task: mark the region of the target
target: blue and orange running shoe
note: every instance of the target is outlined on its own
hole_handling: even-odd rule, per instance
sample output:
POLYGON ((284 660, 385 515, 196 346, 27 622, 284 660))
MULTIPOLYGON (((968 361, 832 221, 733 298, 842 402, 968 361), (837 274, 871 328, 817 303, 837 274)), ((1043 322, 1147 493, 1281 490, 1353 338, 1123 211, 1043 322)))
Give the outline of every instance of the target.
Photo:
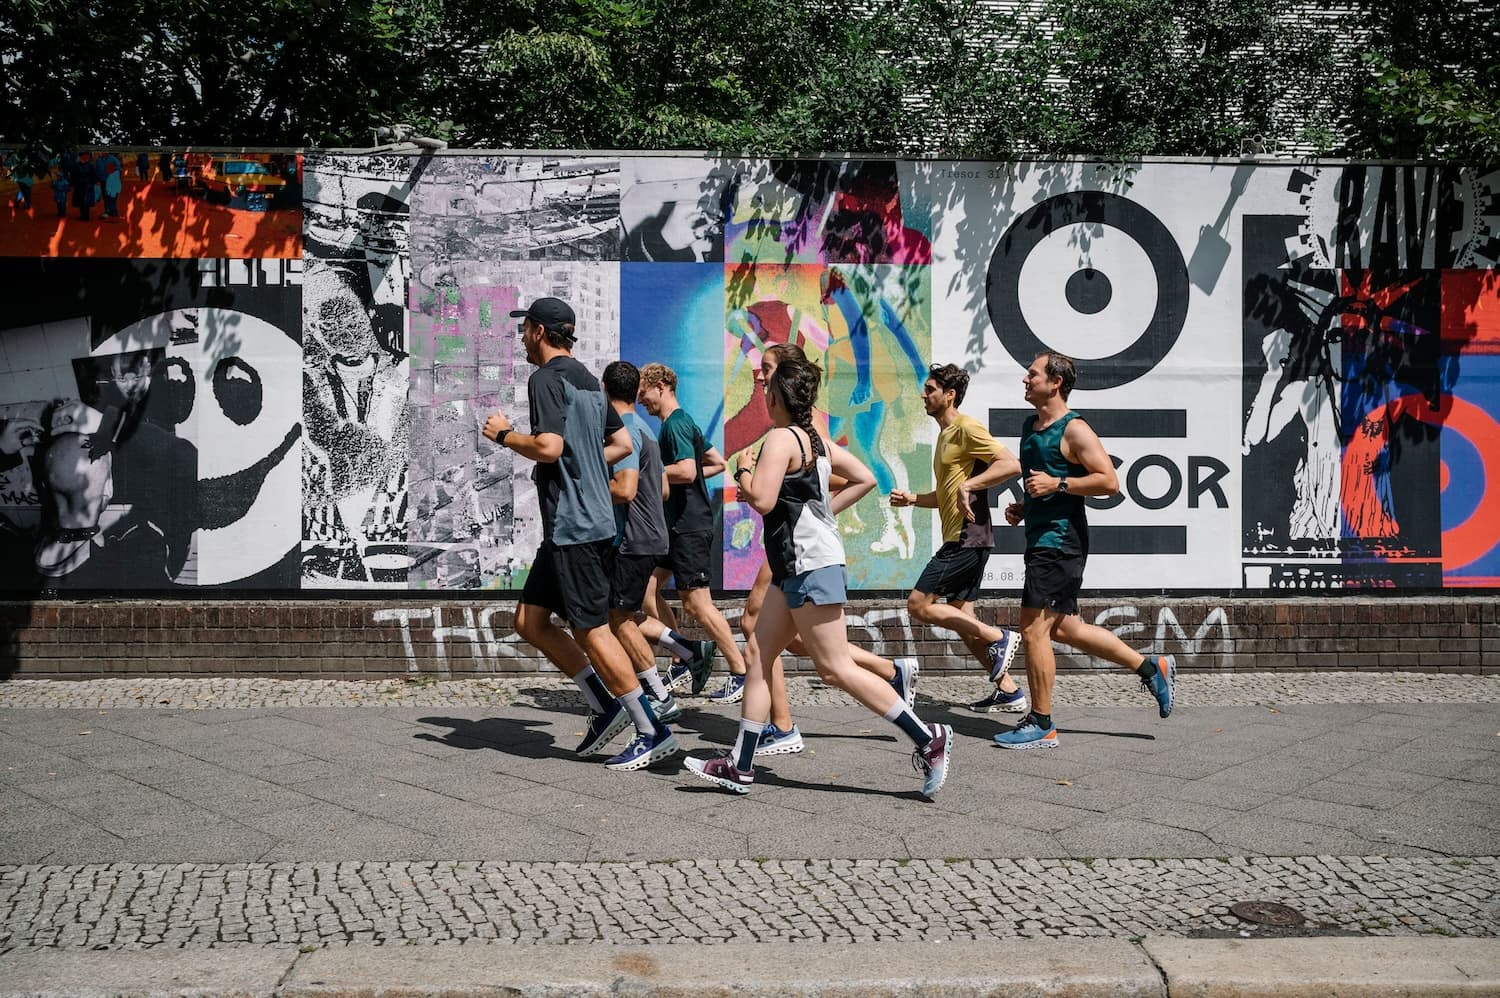
POLYGON ((993 736, 994 742, 1002 748, 1023 750, 1028 749, 1050 749, 1058 747, 1058 733, 1054 721, 1045 728, 1041 727, 1033 714, 1028 714, 1016 728, 993 736))
POLYGON ((1156 657, 1156 671, 1149 677, 1141 677, 1142 687, 1157 700, 1161 719, 1169 717, 1173 709, 1175 701, 1175 658, 1169 654, 1156 657))

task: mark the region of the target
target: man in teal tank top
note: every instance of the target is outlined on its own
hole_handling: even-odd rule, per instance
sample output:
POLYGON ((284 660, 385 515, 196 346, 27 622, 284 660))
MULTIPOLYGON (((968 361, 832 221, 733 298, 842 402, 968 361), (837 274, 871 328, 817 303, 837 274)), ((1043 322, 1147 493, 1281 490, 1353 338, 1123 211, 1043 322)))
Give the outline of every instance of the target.
POLYGON ((1022 427, 1020 455, 1026 500, 1008 505, 1004 517, 1013 527, 1024 520, 1026 537, 1025 576, 1022 597, 1021 632, 1025 648, 1031 711, 1015 729, 994 736, 995 743, 1009 749, 1056 748, 1059 738, 1050 712, 1055 674, 1054 640, 1136 672, 1158 705, 1160 717, 1168 718, 1173 706, 1176 664, 1170 655, 1149 660, 1131 649, 1114 632, 1081 620, 1077 600, 1089 547, 1084 497, 1114 495, 1120 490, 1116 470, 1100 439, 1082 418, 1068 408, 1067 400, 1077 376, 1072 359, 1052 352, 1036 356, 1024 376, 1025 398, 1037 411, 1022 427))

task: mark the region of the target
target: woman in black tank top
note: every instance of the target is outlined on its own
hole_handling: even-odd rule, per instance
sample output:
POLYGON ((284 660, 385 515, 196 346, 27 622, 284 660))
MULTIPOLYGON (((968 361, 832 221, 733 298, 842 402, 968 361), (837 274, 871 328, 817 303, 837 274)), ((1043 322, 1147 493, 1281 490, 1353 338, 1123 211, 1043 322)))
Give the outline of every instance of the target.
MULTIPOLYGON (((756 752, 757 758, 801 753, 805 747, 799 730, 793 719, 786 690, 781 659, 777 656, 765 660, 767 680, 771 694, 770 719, 762 732, 756 752)), ((850 651, 855 663, 900 691, 910 703, 919 663, 913 658, 890 660, 857 645, 851 644, 850 651)), ((762 561, 746 599, 739 624, 745 643, 746 658, 760 654, 754 638, 754 629, 772 583, 772 569, 769 561, 762 561)), ((801 347, 793 343, 779 343, 764 349, 760 366, 760 383, 764 392, 780 362, 787 361, 808 362, 801 347)), ((839 495, 847 483, 839 476, 831 473, 829 484, 834 493, 829 508, 836 514, 851 502, 839 495)), ((826 437, 823 420, 814 409, 812 425, 820 444, 826 437)), ((786 650, 803 657, 808 653, 799 637, 794 637, 786 650)), ((754 461, 742 457, 736 480, 753 472, 754 461)), ((769 552, 770 544, 763 541, 763 545, 769 552)))
MULTIPOLYGON (((924 724, 890 685, 853 663, 844 618, 842 547, 836 564, 825 563, 833 552, 825 551, 797 565, 799 552, 793 552, 792 564, 772 567, 809 569, 782 577, 769 591, 756 626, 755 638, 760 654, 748 660, 739 734, 733 752, 706 760, 688 759, 688 767, 696 776, 738 793, 746 793, 753 781, 753 752, 770 712, 770 693, 763 663, 782 653, 794 636, 800 635, 821 679, 897 725, 915 744, 914 765, 924 776, 924 793, 930 798, 944 782, 951 745, 951 727, 924 724)), ((828 496, 826 472, 818 468, 820 501, 829 503, 828 516, 872 490, 874 474, 844 449, 823 439, 813 443, 812 408, 821 378, 817 366, 785 360, 775 370, 767 391, 768 410, 777 429, 769 434, 742 495, 756 511, 769 519, 780 503, 790 503, 794 494, 807 493, 808 452, 826 449, 828 468, 850 481, 834 508, 828 496)))

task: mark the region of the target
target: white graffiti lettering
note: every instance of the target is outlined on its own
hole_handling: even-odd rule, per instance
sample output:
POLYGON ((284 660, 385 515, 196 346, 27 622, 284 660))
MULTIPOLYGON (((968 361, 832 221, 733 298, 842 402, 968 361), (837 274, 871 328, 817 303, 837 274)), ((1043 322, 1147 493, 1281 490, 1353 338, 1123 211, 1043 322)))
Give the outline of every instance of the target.
MULTIPOLYGON (((445 624, 443 606, 381 608, 374 611, 373 620, 378 623, 394 622, 399 626, 408 672, 417 673, 430 669, 445 677, 451 675, 447 643, 465 639, 476 672, 503 672, 502 661, 534 658, 537 654, 509 627, 493 619, 497 613, 514 611, 507 603, 480 608, 448 607, 449 620, 461 613, 462 623, 445 624), (429 621, 427 639, 415 633, 414 623, 429 621)), ((1092 621, 1147 654, 1176 654, 1182 665, 1199 656, 1232 650, 1229 615, 1221 605, 1210 608, 1192 633, 1180 622, 1178 610, 1164 605, 1156 608, 1154 634, 1148 625, 1151 609, 1123 603, 1101 611, 1092 621), (1152 640, 1143 642, 1149 632, 1152 640)), ((942 627, 926 627, 919 632, 906 608, 875 608, 862 613, 845 614, 852 641, 884 657, 918 656, 918 642, 940 642, 940 650, 926 655, 959 667, 973 656, 957 633, 942 627), (900 637, 888 637, 890 623, 899 624, 900 637)), ((723 607, 724 618, 732 624, 744 614, 741 607, 723 607)), ((1082 655, 1065 645, 1053 644, 1058 654, 1076 659, 1082 655)), ((1114 669, 1113 665, 1088 658, 1091 666, 1114 669)))

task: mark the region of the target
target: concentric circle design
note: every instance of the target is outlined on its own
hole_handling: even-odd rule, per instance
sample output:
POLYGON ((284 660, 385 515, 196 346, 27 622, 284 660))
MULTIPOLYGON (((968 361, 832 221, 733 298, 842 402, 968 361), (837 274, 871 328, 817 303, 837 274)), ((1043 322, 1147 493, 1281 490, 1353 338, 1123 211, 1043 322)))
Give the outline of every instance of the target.
MULTIPOLYGON (((986 292, 989 316, 1003 347, 1024 368, 1039 353, 1051 350, 1072 354, 1053 343, 1067 332, 1055 323, 1078 321, 1111 322, 1117 308, 1126 328, 1115 331, 1129 342, 1106 356, 1090 357, 1075 386, 1084 390, 1109 389, 1134 381, 1154 368, 1173 348, 1185 324, 1189 299, 1188 271, 1180 249, 1167 227, 1147 209, 1126 198, 1103 191, 1061 193, 1031 208, 1018 217, 998 243, 988 266, 986 292), (1031 271, 1022 277, 1028 260, 1038 249, 1050 257, 1055 239, 1074 240, 1085 256, 1094 256, 1083 240, 1098 241, 1100 250, 1119 237, 1112 229, 1134 243, 1135 256, 1143 253, 1149 273, 1107 273, 1105 267, 1086 265, 1074 271, 1057 291, 1069 308, 1062 313, 1050 308, 1045 316, 1034 303, 1038 298, 1022 285, 1041 276, 1031 271), (1154 278, 1154 302, 1141 303, 1138 296, 1151 293, 1154 278)), ((1100 256, 1131 257, 1130 253, 1106 254, 1100 256)))

